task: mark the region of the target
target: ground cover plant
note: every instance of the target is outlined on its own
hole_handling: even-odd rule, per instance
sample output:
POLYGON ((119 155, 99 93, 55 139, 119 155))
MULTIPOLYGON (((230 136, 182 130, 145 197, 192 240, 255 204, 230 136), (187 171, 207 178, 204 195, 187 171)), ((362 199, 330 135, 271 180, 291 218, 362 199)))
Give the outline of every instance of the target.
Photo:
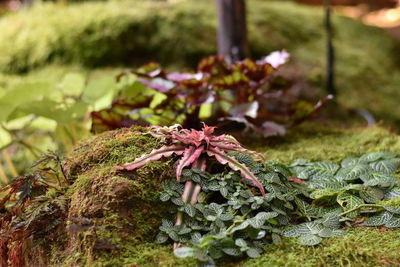
MULTIPOLYGON (((91 264, 155 264, 164 265, 173 264, 191 266, 196 263, 188 259, 178 261, 172 257, 171 246, 156 246, 152 240, 180 243, 182 247, 175 252, 180 256, 198 256, 205 261, 225 254, 219 242, 230 246, 226 251, 242 255, 236 259, 256 266, 257 261, 246 261, 245 255, 257 256, 261 253, 260 261, 277 261, 271 253, 286 251, 283 246, 294 244, 281 237, 289 233, 299 234, 289 227, 300 227, 300 240, 309 240, 311 230, 317 240, 327 235, 344 234, 343 229, 337 229, 337 218, 332 218, 336 225, 324 226, 323 214, 329 210, 347 214, 340 216, 340 226, 350 224, 362 225, 366 218, 372 218, 389 209, 396 207, 396 186, 390 187, 398 181, 398 173, 389 174, 395 167, 398 161, 395 153, 360 154, 343 161, 343 166, 351 162, 368 168, 369 178, 336 182, 345 188, 339 188, 331 195, 319 199, 311 193, 321 190, 307 184, 319 184, 318 176, 331 174, 332 166, 338 169, 334 176, 340 177, 346 167, 339 167, 344 156, 338 154, 337 149, 347 142, 349 150, 346 155, 357 148, 364 147, 360 152, 373 151, 377 149, 393 149, 398 146, 398 138, 375 128, 355 133, 337 131, 335 137, 325 129, 328 142, 332 143, 333 158, 326 154, 326 150, 318 149, 319 153, 302 154, 313 160, 334 159, 337 164, 300 160, 290 165, 297 154, 290 154, 290 150, 297 150, 279 146, 283 151, 272 147, 267 154, 276 159, 285 156, 284 164, 273 162, 253 161, 250 157, 236 152, 229 155, 248 167, 262 183, 266 192, 265 199, 253 183, 245 181, 241 174, 210 158, 204 171, 197 168, 183 168, 181 182, 177 182, 173 163, 180 158, 175 156, 147 164, 133 171, 116 170, 116 165, 122 165, 171 143, 168 136, 164 140, 153 137, 159 133, 136 127, 108 132, 95 137, 76 149, 73 155, 64 161, 61 168, 55 155, 46 158, 53 159, 55 163, 43 168, 57 171, 61 186, 53 175, 51 188, 46 191, 42 184, 35 183, 31 194, 24 195, 23 200, 17 205, 20 194, 16 194, 6 202, 2 211, 2 260, 18 259, 17 255, 23 251, 36 256, 29 259, 46 261, 49 266, 65 263, 78 265, 91 264), (198 204, 184 203, 181 198, 186 180, 202 186, 198 204), (343 200, 346 193, 361 199, 366 203, 357 202, 361 206, 353 211, 343 200), (363 193, 370 191, 388 193, 381 200, 382 194, 378 193, 379 203, 370 203, 363 193), (177 211, 183 214, 182 225, 173 226, 177 211), (31 250, 19 250, 18 248, 29 246, 28 235, 37 245, 31 250), (378 172, 385 183, 373 185, 378 172), (50 230, 42 227, 43 223, 54 226, 50 230), (292 218, 287 225, 281 219, 286 217, 292 218), (258 240, 255 233, 265 234, 264 238, 258 240), (374 171, 379 166, 387 166, 386 170, 374 171), (161 233, 155 237, 160 226, 161 233), (389 202, 384 198, 393 197, 389 202), (62 170, 68 179, 63 178, 62 170), (349 141, 355 137, 354 144, 349 141), (314 170, 326 170, 318 173, 314 170), (242 229, 235 226, 247 226, 242 229)), ((335 249, 329 245, 350 242, 360 236, 351 231, 350 236, 324 241, 316 250, 335 249)), ((395 236, 398 231, 381 232, 382 236, 395 236)), ((376 262, 380 256, 369 255, 370 262, 376 262)), ((311 137, 298 143, 304 147, 306 141, 314 142, 311 137)), ((51 171, 40 174, 45 182, 51 171)), ((384 215, 389 220, 377 222, 391 225, 390 216, 384 215)), ((392 209, 389 213, 395 218, 399 216, 392 209)), ((21 187, 16 187, 17 191, 27 191, 21 187)), ((299 250, 314 250, 296 246, 299 250)), ((226 260, 224 256, 215 263, 226 260)), ((390 255, 390 261, 397 258, 390 255)))
POLYGON ((182 71, 168 72, 156 63, 150 63, 139 68, 121 73, 118 77, 119 85, 122 89, 109 108, 92 113, 94 133, 134 124, 139 124, 145 122, 155 125, 169 126, 178 123, 187 128, 199 128, 202 119, 211 125, 226 125, 230 122, 237 122, 245 125, 246 129, 250 129, 262 136, 281 135, 285 134, 286 129, 304 120, 321 107, 325 101, 331 98, 330 96, 313 104, 302 99, 301 92, 297 92, 293 85, 294 81, 287 80, 278 72, 278 68, 288 61, 289 55, 286 51, 277 51, 259 60, 255 61, 248 58, 235 63, 230 63, 221 56, 212 56, 201 59, 195 71, 182 71), (132 80, 131 74, 136 78, 132 80))
MULTIPOLYGON (((182 169, 197 159, 204 148, 198 148, 199 153, 195 153, 196 148, 188 149, 177 166, 177 181, 168 179, 165 183, 165 191, 159 198, 163 201, 171 201, 179 215, 176 224, 164 218, 157 240, 161 244, 171 238, 175 243, 174 252, 177 257, 194 257, 200 261, 211 263, 225 255, 240 256, 244 253, 253 258, 259 257, 268 242, 281 243, 281 237, 298 237, 301 244, 313 246, 319 244, 325 237, 341 237, 347 233, 339 228, 357 217, 369 215, 368 219, 364 222, 364 226, 383 226, 391 228, 400 227, 400 180, 393 175, 400 165, 400 159, 394 153, 386 152, 370 153, 358 158, 354 157, 343 159, 340 165, 327 162, 318 162, 312 163, 300 158, 289 166, 271 162, 264 164, 253 160, 251 156, 233 148, 231 152, 241 164, 246 165, 257 178, 248 179, 248 173, 241 172, 243 176, 259 187, 261 182, 265 189, 259 191, 267 193, 260 196, 243 183, 239 182, 242 178, 234 172, 217 173, 213 175, 205 171, 207 167, 187 169, 184 175, 186 183, 195 184, 204 191, 200 195, 187 192, 179 183, 182 169), (177 248, 177 243, 188 243, 194 246, 177 248)), ((186 138, 177 140, 174 136, 179 135, 175 128, 164 128, 161 136, 172 138, 173 145, 156 150, 139 158, 132 163, 128 163, 123 169, 133 170, 147 163, 175 153, 182 154, 185 147, 178 148, 175 144, 190 139, 188 133, 180 134, 186 138)), ((191 135, 204 138, 206 134, 195 131, 191 135)), ((226 160, 217 160, 226 165, 226 160)))

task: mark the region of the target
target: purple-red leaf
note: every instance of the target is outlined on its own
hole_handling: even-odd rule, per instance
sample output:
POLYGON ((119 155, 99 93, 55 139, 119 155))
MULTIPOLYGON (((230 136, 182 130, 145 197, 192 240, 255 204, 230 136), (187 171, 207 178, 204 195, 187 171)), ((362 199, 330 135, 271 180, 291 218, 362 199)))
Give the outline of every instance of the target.
POLYGON ((176 168, 176 177, 178 181, 180 181, 181 173, 183 168, 188 166, 196 161, 197 161, 201 154, 204 150, 204 147, 202 146, 198 147, 192 146, 190 146, 186 148, 181 159, 180 159, 176 168))
POLYGON ((122 170, 133 170, 143 166, 148 163, 154 161, 156 161, 163 157, 168 157, 174 154, 180 155, 184 154, 185 146, 179 145, 172 145, 170 146, 164 146, 158 149, 155 149, 148 154, 143 155, 132 162, 124 164, 123 166, 117 166, 117 169, 122 170))

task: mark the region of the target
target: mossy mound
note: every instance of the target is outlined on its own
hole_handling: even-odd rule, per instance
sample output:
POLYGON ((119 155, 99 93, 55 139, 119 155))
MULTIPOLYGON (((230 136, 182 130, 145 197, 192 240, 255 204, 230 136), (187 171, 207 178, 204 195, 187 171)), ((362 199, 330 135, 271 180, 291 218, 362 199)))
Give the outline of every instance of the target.
POLYGON ((67 198, 69 203, 66 217, 69 223, 64 227, 60 228, 57 236, 40 248, 36 247, 31 251, 36 257, 29 257, 25 266, 121 266, 128 254, 135 255, 134 247, 149 243, 154 239, 161 218, 169 216, 164 209, 165 205, 158 200, 158 193, 161 189, 162 180, 167 177, 172 177, 174 173, 170 161, 151 163, 134 173, 117 171, 115 166, 134 159, 140 155, 160 146, 159 140, 143 134, 144 128, 137 127, 102 134, 87 141, 76 149, 65 161, 64 168, 71 185, 63 190, 61 196, 67 198), (118 260, 118 265, 103 265, 103 258, 112 261, 118 260))
MULTIPOLYGON (((172 161, 162 161, 149 164, 133 172, 117 171, 115 166, 131 160, 160 146, 160 141, 144 133, 148 130, 138 127, 103 133, 81 144, 65 161, 64 168, 72 184, 58 192, 51 191, 47 194, 57 199, 67 199, 66 224, 44 238, 45 242, 37 243, 38 240, 32 240, 34 245, 27 253, 27 266, 196 266, 196 261, 189 259, 182 260, 175 257, 171 250, 171 245, 157 245, 154 241, 162 218, 174 216, 167 213, 165 204, 158 200, 162 180, 174 176, 172 161)), ((333 238, 325 240, 318 247, 307 247, 300 245, 291 239, 285 239, 281 246, 268 246, 267 251, 261 258, 253 260, 240 259, 222 263, 227 266, 297 266, 356 265, 365 266, 394 265, 400 262, 396 249, 400 235, 399 230, 393 230, 357 227, 348 235, 342 238, 333 238)), ((345 129, 329 128, 313 125, 306 125, 292 131, 288 136, 269 140, 262 144, 254 143, 252 147, 265 154, 267 158, 287 163, 298 157, 310 159, 338 162, 346 156, 359 156, 364 153, 376 151, 400 151, 400 136, 380 127, 345 129)))

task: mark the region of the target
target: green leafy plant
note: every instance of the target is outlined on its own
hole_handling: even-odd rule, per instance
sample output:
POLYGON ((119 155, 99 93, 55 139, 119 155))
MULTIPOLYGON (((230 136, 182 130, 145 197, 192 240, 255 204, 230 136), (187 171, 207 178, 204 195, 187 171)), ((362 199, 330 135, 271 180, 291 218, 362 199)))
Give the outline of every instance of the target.
POLYGON ((48 149, 65 152, 69 152, 80 139, 90 136, 90 112, 101 109, 109 105, 117 91, 115 80, 112 76, 107 76, 97 79, 88 80, 82 73, 68 73, 58 82, 44 81, 22 82, 6 90, 0 92, 0 151, 3 156, 0 160, 0 183, 6 184, 30 165, 37 157, 48 149))
POLYGON ((201 120, 210 125, 225 126, 233 122, 241 124, 263 136, 278 135, 283 135, 287 128, 302 121, 319 109, 331 95, 315 104, 299 99, 298 95, 291 90, 292 82, 283 77, 277 70, 289 59, 289 54, 284 51, 276 51, 258 61, 247 59, 230 65, 222 56, 210 56, 200 61, 195 71, 168 72, 156 63, 150 63, 139 68, 122 73, 118 77, 119 82, 123 88, 119 96, 114 99, 111 108, 92 113, 93 123, 93 130, 97 132, 117 128, 130 123, 147 122, 151 124, 167 126, 179 123, 185 128, 199 128, 201 120))
POLYGON ((265 165, 260 162, 254 162, 250 156, 235 152, 233 156, 248 167, 260 180, 267 193, 264 197, 254 195, 246 185, 240 182, 240 175, 232 170, 213 174, 196 169, 185 169, 182 174, 184 181, 190 181, 200 184, 202 189, 196 204, 183 203, 178 197, 183 188, 178 181, 170 180, 165 181, 165 190, 160 196, 161 201, 172 203, 171 210, 184 213, 185 225, 175 225, 168 219, 163 220, 157 240, 160 244, 170 240, 192 246, 174 249, 174 254, 179 257, 195 257, 200 261, 212 263, 225 256, 238 256, 259 257, 267 243, 280 243, 282 237, 297 237, 300 243, 306 245, 318 245, 324 238, 344 236, 346 232, 340 228, 344 225, 351 226, 354 219, 363 218, 364 226, 384 226, 389 228, 400 227, 400 181, 394 174, 400 164, 400 160, 395 154, 383 152, 367 154, 358 158, 346 158, 339 164, 324 162, 310 162, 301 158, 288 167, 272 161, 265 165))

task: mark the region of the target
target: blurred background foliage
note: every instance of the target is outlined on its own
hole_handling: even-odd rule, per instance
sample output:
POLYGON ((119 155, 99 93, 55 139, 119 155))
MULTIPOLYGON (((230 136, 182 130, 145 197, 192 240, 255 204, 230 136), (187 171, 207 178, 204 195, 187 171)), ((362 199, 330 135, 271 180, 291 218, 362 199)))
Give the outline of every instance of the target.
MULTIPOLYGON (((0 181, 4 183, 30 165, 36 156, 49 149, 67 152, 80 140, 90 135, 90 112, 109 106, 119 89, 113 77, 126 67, 135 67, 152 60, 160 62, 169 69, 194 67, 200 58, 216 53, 216 12, 213 0, 176 0, 172 1, 140 0, 76 1, 37 1, 30 7, 18 7, 18 1, 1 1, 3 7, 0 12, 0 102, 0 181), (12 2, 17 12, 4 8, 12 2)), ((384 120, 398 127, 400 123, 400 90, 400 46, 397 40, 381 29, 365 25, 361 21, 337 15, 333 17, 335 30, 335 45, 337 53, 337 75, 338 103, 345 108, 362 108, 371 112, 380 120, 384 120)), ((321 7, 303 5, 292 1, 272 0, 247 0, 249 45, 251 58, 259 58, 275 50, 286 49, 292 56, 291 63, 297 75, 305 79, 316 95, 324 95, 323 84, 325 69, 325 35, 323 23, 323 12, 321 7)))

